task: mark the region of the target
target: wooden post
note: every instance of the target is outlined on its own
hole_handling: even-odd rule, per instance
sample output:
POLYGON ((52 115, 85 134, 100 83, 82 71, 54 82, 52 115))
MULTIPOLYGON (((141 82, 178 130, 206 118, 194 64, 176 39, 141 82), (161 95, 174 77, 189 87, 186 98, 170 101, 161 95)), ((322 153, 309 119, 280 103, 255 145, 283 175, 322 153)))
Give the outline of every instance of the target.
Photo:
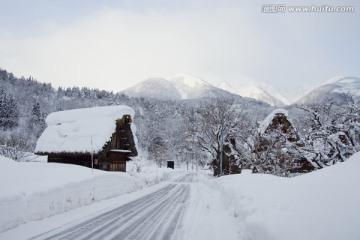
POLYGON ((91 160, 92 174, 93 172, 94 164, 93 159, 93 155, 92 142, 92 136, 91 139, 91 160))
POLYGON ((231 161, 230 156, 228 156, 229 166, 229 176, 231 173, 231 161))

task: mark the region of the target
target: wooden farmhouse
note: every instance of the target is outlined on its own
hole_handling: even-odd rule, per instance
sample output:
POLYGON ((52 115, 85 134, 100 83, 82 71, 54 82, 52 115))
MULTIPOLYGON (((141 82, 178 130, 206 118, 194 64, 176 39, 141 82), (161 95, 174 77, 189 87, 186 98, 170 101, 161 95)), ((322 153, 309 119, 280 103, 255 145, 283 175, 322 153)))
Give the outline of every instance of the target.
POLYGON ((314 170, 315 168, 307 159, 303 157, 298 157, 296 149, 301 149, 304 145, 299 136, 296 130, 293 125, 288 118, 288 112, 283 109, 277 109, 267 116, 264 120, 260 125, 259 130, 259 139, 255 148, 257 152, 268 152, 271 147, 275 144, 280 151, 281 152, 277 156, 284 167, 286 171, 293 173, 304 173, 309 172, 314 170))
POLYGON ((277 130, 284 134, 286 134, 287 138, 288 141, 293 142, 298 141, 299 137, 294 128, 292 123, 289 121, 288 117, 288 113, 286 110, 282 109, 277 109, 268 115, 260 125, 259 131, 261 135, 268 134, 277 130))
POLYGON ((109 171, 126 171, 126 163, 133 156, 137 156, 135 129, 136 129, 132 121, 134 114, 134 110, 127 106, 110 106, 106 107, 99 107, 56 112, 49 115, 46 120, 48 126, 38 140, 35 152, 40 155, 48 155, 48 162, 52 162, 74 164, 109 171))

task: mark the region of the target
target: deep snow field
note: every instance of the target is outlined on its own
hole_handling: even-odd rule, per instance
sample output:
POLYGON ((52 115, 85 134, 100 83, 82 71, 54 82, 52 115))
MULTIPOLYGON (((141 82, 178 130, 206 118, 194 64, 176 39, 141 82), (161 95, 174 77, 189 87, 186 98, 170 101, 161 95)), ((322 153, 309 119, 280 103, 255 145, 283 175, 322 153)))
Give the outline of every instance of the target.
POLYGON ((205 184, 216 190, 219 190, 222 202, 227 212, 235 218, 238 235, 234 239, 242 239, 311 240, 360 240, 360 153, 357 153, 345 162, 307 174, 292 178, 283 178, 269 175, 255 174, 244 174, 228 176, 209 181, 205 184))
MULTIPOLYGON (((198 171, 194 183, 184 183, 191 185, 191 193, 183 223, 180 230, 182 239, 210 240, 214 239, 273 240, 333 240, 343 239, 350 240, 360 240, 360 152, 345 162, 308 174, 292 178, 284 178, 268 175, 252 174, 245 170, 242 174, 215 178, 206 172, 198 171)), ((131 170, 127 173, 115 173, 99 171, 77 166, 49 163, 18 163, 0 156, 0 239, 26 239, 37 234, 79 219, 83 219, 116 205, 123 204, 160 189, 175 178, 187 174, 187 171, 155 168, 146 168, 140 173, 131 170)))

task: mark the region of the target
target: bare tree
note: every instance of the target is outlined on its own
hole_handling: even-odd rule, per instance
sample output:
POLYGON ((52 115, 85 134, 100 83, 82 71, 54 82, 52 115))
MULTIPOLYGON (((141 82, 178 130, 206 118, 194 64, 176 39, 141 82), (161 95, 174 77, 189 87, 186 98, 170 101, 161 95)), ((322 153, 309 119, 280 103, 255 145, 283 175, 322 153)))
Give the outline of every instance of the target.
POLYGON ((301 150, 307 158, 314 162, 320 168, 340 162, 344 161, 353 154, 360 150, 359 133, 360 135, 360 108, 358 107, 358 103, 354 97, 348 94, 344 94, 339 102, 329 99, 326 101, 306 106, 300 106, 300 108, 307 113, 303 118, 304 125, 309 125, 309 127, 304 126, 302 134, 304 137, 305 145, 301 150))
POLYGON ((10 132, 7 136, 3 132, 3 134, 0 138, 0 155, 7 157, 16 161, 24 161, 24 159, 28 156, 31 149, 31 148, 28 143, 26 138, 23 137, 22 134, 14 132, 10 132))
MULTIPOLYGON (((196 136, 197 142, 205 152, 206 152, 212 157, 214 164, 214 174, 219 176, 223 174, 223 168, 228 166, 224 160, 226 155, 224 152, 224 146, 228 146, 228 151, 231 151, 235 149, 234 145, 236 145, 232 139, 236 139, 237 134, 240 132, 244 117, 243 113, 233 98, 216 98, 202 104, 196 113, 198 117, 198 124, 196 130, 196 136)), ((235 154, 232 152, 228 154, 235 154)))

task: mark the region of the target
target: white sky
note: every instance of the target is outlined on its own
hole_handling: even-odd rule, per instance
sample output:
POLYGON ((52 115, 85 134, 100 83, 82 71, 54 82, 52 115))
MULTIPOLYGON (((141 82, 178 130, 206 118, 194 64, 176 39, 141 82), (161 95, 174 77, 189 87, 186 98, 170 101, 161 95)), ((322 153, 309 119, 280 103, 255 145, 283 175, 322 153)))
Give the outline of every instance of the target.
POLYGON ((210 0, 143 0, 129 1, 63 0, 10 0, 6 1, 0 0, 1 11, 0 18, 0 67, 14 73, 17 76, 31 76, 42 82, 51 82, 55 87, 84 86, 109 90, 117 92, 149 77, 167 77, 182 72, 192 74, 210 82, 220 81, 235 82, 245 81, 250 78, 273 85, 289 98, 305 85, 319 84, 337 75, 360 76, 360 2, 340 0, 336 1, 324 0, 303 1, 297 0, 279 2, 267 0, 228 1, 210 0), (264 3, 284 3, 295 5, 306 5, 355 6, 354 13, 262 13, 261 8, 264 3))

